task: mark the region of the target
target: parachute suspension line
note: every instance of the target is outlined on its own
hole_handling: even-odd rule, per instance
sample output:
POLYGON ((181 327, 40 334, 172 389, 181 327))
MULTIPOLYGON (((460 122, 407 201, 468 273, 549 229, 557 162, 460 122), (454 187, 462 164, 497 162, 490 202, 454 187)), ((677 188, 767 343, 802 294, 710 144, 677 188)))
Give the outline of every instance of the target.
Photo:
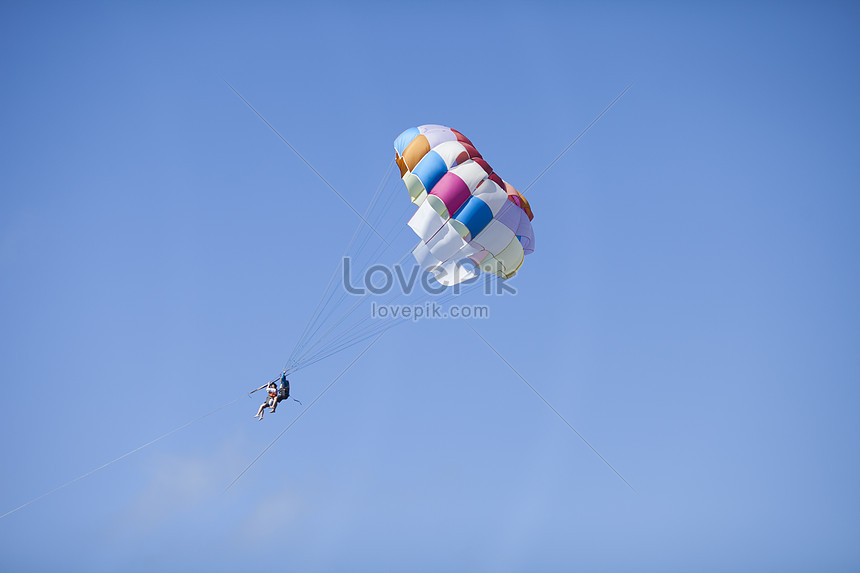
POLYGON ((399 317, 401 318, 384 320, 361 331, 338 345, 331 345, 312 356, 302 359, 297 366, 294 371, 300 370, 324 360, 359 343, 364 341, 378 333, 386 332, 392 328, 411 320, 412 319, 399 317))
MULTIPOLYGON (((367 297, 371 292, 367 291, 356 300, 349 309, 342 313, 334 323, 322 334, 316 340, 303 354, 306 355, 323 342, 332 332, 335 329, 349 317, 367 297)), ((412 250, 408 251, 394 264, 397 265, 403 262, 408 257, 412 250)), ((314 335, 323 327, 325 323, 319 325, 314 335)))
POLYGON ((406 320, 399 318, 379 321, 357 333, 351 333, 351 336, 345 340, 336 342, 329 345, 315 354, 304 359, 299 366, 302 368, 326 359, 363 341, 373 336, 378 333, 382 333, 406 320))
MULTIPOLYGON (((381 207, 378 215, 377 224, 382 226, 394 204, 398 202, 397 199, 400 195, 400 191, 395 189, 400 180, 395 181, 390 178, 389 183, 394 183, 394 185, 389 185, 389 189, 385 194, 386 200, 383 206, 381 207)), ((404 217, 398 217, 392 221, 391 226, 384 231, 384 235, 388 237, 390 233, 396 230, 402 230, 403 226, 402 221, 404 217)), ((377 244, 373 254, 369 258, 368 263, 373 263, 376 259, 376 255, 380 249, 385 250, 392 245, 390 240, 388 244, 377 244)), ((358 248, 359 253, 369 241, 371 237, 369 233, 365 233, 362 245, 358 248)), ((411 203, 406 203, 401 211, 406 212, 412 207, 411 203)), ((356 257, 359 257, 357 252, 356 257)))
MULTIPOLYGON (((366 315, 339 334, 332 339, 326 342, 320 349, 316 350, 316 354, 310 354, 316 349, 312 347, 301 357, 300 361, 308 360, 328 351, 334 348, 340 348, 343 344, 345 338, 348 339, 361 324, 371 318, 369 315, 366 315)), ((387 300, 384 304, 388 304, 401 295, 396 294, 387 300)), ((325 339, 321 338, 319 343, 322 343, 325 339)), ((386 322, 383 320, 378 323, 386 322)))
MULTIPOLYGON (((331 304, 336 294, 333 283, 339 269, 347 270, 342 267, 344 258, 338 261, 329 283, 329 288, 325 294, 317 311, 302 337, 297 344, 291 356, 291 364, 295 363, 295 356, 300 353, 329 319, 339 306, 346 294, 342 293, 340 298, 335 304, 331 304)), ((355 259, 361 252, 371 236, 360 224, 356 229, 343 257, 350 256, 355 259), (365 231, 364 237, 356 250, 352 250, 357 238, 361 237, 361 231, 365 231)), ((385 174, 367 210, 368 215, 372 214, 379 202, 380 195, 385 189, 390 180, 390 176, 395 162, 391 161, 385 174)), ((386 196, 389 206, 392 202, 390 197, 394 195, 386 192, 386 196)))
MULTIPOLYGON (((338 323, 334 325, 311 347, 296 360, 297 364, 305 364, 311 362, 317 362, 319 356, 323 355, 327 357, 334 353, 341 351, 364 339, 375 331, 376 325, 366 328, 361 325, 372 317, 368 314, 335 336, 334 340, 326 341, 327 337, 348 315, 352 313, 369 293, 365 293, 353 306, 338 323), (325 341, 327 342, 314 353, 315 348, 325 341), (359 328, 363 329, 356 333, 359 328)), ((447 292, 441 297, 440 302, 450 300, 456 293, 447 292)), ((389 305, 403 293, 395 293, 395 295, 386 300, 382 305, 389 305)), ((420 305, 434 295, 430 292, 420 299, 415 304, 420 305)), ((475 290, 476 284, 468 287, 462 294, 475 290)), ((397 321, 396 316, 388 320, 397 321)), ((408 252, 397 264, 407 257, 408 252)), ((383 318, 380 322, 387 322, 383 318)))
MULTIPOLYGON (((329 322, 334 312, 348 295, 345 290, 336 304, 332 305, 327 314, 322 320, 318 320, 313 330, 305 336, 301 346, 297 348, 293 355, 293 360, 296 360, 295 355, 305 351, 306 346, 312 342, 319 331, 329 322)), ((367 293, 354 303, 352 307, 342 314, 336 322, 319 338, 316 341, 311 348, 316 346, 323 341, 321 340, 326 336, 344 320, 363 301, 367 294, 367 293)), ((408 254, 407 254, 394 264, 398 264, 404 260, 408 254)))
POLYGON ((71 480, 7 512, 0 516, 0 520, 56 492, 120 461, 125 458, 183 429, 233 404, 245 396, 243 395, 175 428, 140 446, 127 452, 120 456, 71 480))
MULTIPOLYGON (((358 264, 351 268, 349 279, 353 283, 357 275, 366 274, 367 271, 374 262, 380 260, 382 256, 389 248, 399 236, 406 226, 400 225, 391 230, 396 232, 388 245, 378 245, 371 255, 366 263, 358 264)), ((333 318, 337 309, 341 308, 343 303, 351 296, 345 289, 336 301, 328 306, 330 307, 327 313, 318 323, 316 327, 307 338, 312 339, 327 322, 333 318)), ((404 260, 404 257, 395 265, 404 260)), ((353 258, 353 262, 357 261, 353 258)), ((386 236, 391 236, 387 233, 386 236)), ((346 272, 343 276, 346 277, 346 272)))
MULTIPOLYGON (((413 318, 395 317, 384 319, 374 318, 375 325, 361 325, 373 318, 368 314, 313 354, 307 353, 298 359, 298 367, 303 368, 323 360, 368 338, 379 332, 383 332, 404 322, 411 321, 413 318)), ((460 294, 450 291, 446 292, 439 297, 438 304, 443 304, 457 296, 464 296, 476 290, 480 285, 480 281, 476 281, 474 284, 466 286, 460 294)), ((436 294, 428 293, 416 301, 412 306, 420 306, 436 294)), ((382 305, 388 304, 401 294, 397 294, 382 305)))
POLYGON ((340 352, 367 340, 377 335, 380 336, 395 326, 397 324, 388 324, 383 328, 381 328, 367 334, 367 335, 357 339, 345 346, 313 360, 305 361, 298 366, 295 371, 297 371, 327 359, 340 352))
MULTIPOLYGON (((365 233, 362 242, 351 256, 352 265, 349 279, 353 282, 355 275, 366 273, 367 269, 381 258, 405 227, 401 224, 402 216, 395 221, 390 231, 396 233, 386 245, 377 244, 374 250, 365 262, 361 262, 360 256, 368 241, 371 237, 369 233, 365 233)), ((348 293, 344 290, 333 304, 329 304, 329 310, 319 321, 316 327, 307 338, 312 339, 323 325, 327 323, 348 297, 348 293)), ((390 207, 394 202, 391 198, 396 196, 392 193, 386 193, 387 199, 383 211, 377 224, 383 220, 390 207)), ((390 232, 384 232, 385 237, 390 237, 390 232)))
MULTIPOLYGON (((335 313, 343 307, 343 302, 349 298, 349 294, 345 288, 338 297, 331 289, 327 292, 321 307, 315 314, 313 320, 306 329, 291 355, 288 362, 290 371, 294 371, 308 356, 324 352, 349 336, 349 331, 335 334, 344 320, 359 307, 364 296, 339 316, 335 313), (339 337, 332 341, 326 340, 333 335, 339 337)), ((362 227, 358 227, 358 231, 364 231, 354 252, 351 244, 347 251, 352 257, 352 264, 348 274, 353 281, 356 274, 367 271, 367 267, 381 258, 406 226, 401 223, 403 217, 398 217, 392 224, 391 231, 395 236, 384 245, 377 244, 366 264, 362 263, 360 257, 371 236, 362 227)), ((393 164, 389 164, 389 170, 381 188, 387 191, 380 212, 377 188, 377 196, 367 211, 374 216, 367 219, 382 230, 387 215, 395 203, 394 199, 401 194, 389 188, 401 183, 398 178, 391 178, 390 174, 393 169, 393 164)), ((413 207, 409 202, 402 207, 405 214, 413 207)), ((339 261, 334 273, 342 267, 346 278, 348 270, 341 266, 339 261)), ((385 229, 384 237, 391 237, 390 233, 385 229)), ((408 252, 397 264, 401 262, 408 256, 408 252)), ((333 284, 334 274, 328 283, 333 284)))
MULTIPOLYGON (((306 349, 302 355, 295 360, 300 363, 303 359, 305 357, 326 341, 327 337, 351 315, 367 297, 371 293, 367 291, 360 297, 354 303, 345 313, 321 335, 317 339, 310 347, 306 349)), ((402 262, 411 253, 410 249, 395 265, 396 265, 402 262)))
POLYGON ((226 488, 225 492, 231 488, 277 441, 319 400, 323 397, 328 390, 369 350, 381 337, 381 333, 357 356, 353 359, 345 369, 339 373, 320 394, 292 420, 282 432, 265 448, 258 455, 226 488))
MULTIPOLYGON (((292 351, 284 368, 287 371, 293 364, 295 356, 307 342, 310 333, 335 294, 334 283, 343 261, 343 257, 341 257, 334 269, 322 296, 292 351)), ((392 159, 389 163, 385 173, 378 186, 365 213, 365 218, 371 213, 383 190, 386 186, 390 178, 395 163, 392 159)), ((360 233, 364 229, 364 225, 359 223, 356 228, 344 252, 344 258, 348 255, 360 233)))
POLYGON ((329 295, 329 291, 340 267, 340 261, 332 273, 328 283, 310 318, 306 324, 284 367, 284 371, 291 370, 294 364, 294 357, 304 343, 305 338, 309 330, 316 320, 317 314, 324 306, 329 295))
MULTIPOLYGON (((342 297, 345 298, 349 297, 355 299, 355 302, 345 311, 338 315, 332 325, 327 321, 323 324, 319 325, 314 333, 315 342, 302 353, 305 355, 324 342, 326 338, 352 314, 370 294, 374 294, 370 290, 366 290, 361 296, 357 297, 349 295, 345 291, 342 297), (324 325, 329 327, 321 334, 317 336, 317 332, 323 328, 324 325)), ((409 248, 392 266, 400 265, 403 261, 407 259, 412 252, 413 248, 409 248)))
MULTIPOLYGON (((364 329, 358 333, 354 333, 351 338, 341 342, 337 345, 333 343, 328 345, 326 348, 307 358, 301 360, 297 369, 301 369, 326 359, 337 353, 347 349, 373 336, 378 333, 381 334, 399 325, 412 320, 411 318, 396 317, 396 318, 377 320, 378 323, 364 329)), ((452 293, 446 293, 439 298, 439 304, 443 304, 454 297, 459 295, 452 293)), ((465 295, 477 289, 480 285, 476 283, 467 287, 460 295, 465 295)), ((422 304, 422 300, 428 299, 434 295, 428 294, 417 302, 416 305, 422 304)))
POLYGON ((412 204, 407 204, 400 212, 395 220, 394 224, 386 236, 391 238, 388 245, 378 244, 369 256, 365 264, 355 266, 355 272, 364 272, 371 265, 378 261, 388 250, 394 242, 400 235, 407 226, 402 224, 403 216, 412 208, 412 204))
MULTIPOLYGON (((344 339, 349 340, 353 339, 349 337, 355 336, 355 331, 365 322, 371 319, 371 315, 366 315, 338 334, 333 339, 329 340, 322 338, 317 342, 320 344, 325 341, 325 344, 313 354, 315 347, 310 348, 301 358, 300 361, 308 360, 334 349, 333 353, 352 345, 344 346, 344 339)), ((383 305, 389 305, 396 299, 401 296, 401 293, 397 293, 384 302, 383 305)), ((384 318, 377 324, 383 324, 387 322, 384 318)), ((342 318, 347 318, 348 315, 342 318)), ((357 335, 362 337, 362 334, 357 335)))
MULTIPOLYGON (((296 346, 291 354, 292 359, 307 333, 311 329, 321 313, 334 295, 334 291, 332 286, 342 263, 343 256, 338 262, 334 269, 324 292, 311 318, 307 324, 296 346)), ((394 161, 390 161, 385 173, 377 188, 365 213, 365 219, 373 208, 393 169, 394 161)), ((358 223, 356 228, 344 252, 345 257, 349 252, 364 226, 358 223)))
MULTIPOLYGON (((368 326, 363 324, 372 319, 371 315, 366 315, 336 335, 330 340, 326 340, 328 332, 296 360, 298 369, 307 367, 355 345, 378 333, 385 332, 401 323, 411 320, 411 318, 393 317, 386 319, 374 318, 375 324, 368 326), (322 348, 318 348, 322 343, 322 348)), ((438 304, 444 304, 456 296, 469 294, 477 289, 483 281, 479 279, 472 284, 467 286, 459 293, 450 290, 446 291, 440 296, 433 293, 428 293, 414 302, 412 306, 419 306, 433 297, 438 296, 438 304)), ((402 293, 397 293, 381 304, 386 305, 403 295, 402 293)), ((487 277, 499 281, 504 280, 500 276, 487 277)), ((344 315, 346 316, 352 313, 359 302, 344 315)), ((399 262, 403 261, 408 255, 407 253, 399 262)), ((338 326, 334 325, 329 332, 338 326)), ((366 298, 366 293, 362 298, 366 298)))

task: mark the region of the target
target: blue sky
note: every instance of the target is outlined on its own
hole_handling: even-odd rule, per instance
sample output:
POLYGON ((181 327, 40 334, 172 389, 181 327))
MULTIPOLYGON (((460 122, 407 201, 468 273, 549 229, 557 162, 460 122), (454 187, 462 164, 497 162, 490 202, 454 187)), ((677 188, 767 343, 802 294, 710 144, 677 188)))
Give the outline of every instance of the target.
MULTIPOLYGON (((5 3, 0 10, 0 359, 2 446, 0 513, 4 513, 238 397, 239 402, 0 520, 0 569, 12 571, 236 571, 249 569, 312 571, 850 571, 860 567, 858 503, 860 328, 858 238, 860 9, 851 3, 389 3, 372 4, 202 3, 5 3), (455 319, 404 324, 386 333, 227 493, 224 489, 302 410, 292 402, 260 423, 251 417, 259 401, 242 396, 281 371, 358 219, 226 86, 228 80, 359 210, 366 206, 393 156, 392 140, 408 126, 439 122, 464 132, 505 179, 523 188, 629 83, 627 94, 530 190, 537 247, 513 282, 518 295, 466 300, 491 305, 491 318, 472 324, 637 489, 635 494, 465 325, 455 319)), ((359 354, 359 345, 294 376, 293 393, 307 405, 359 354)), ((409 212, 407 194, 393 179, 391 219, 409 212)))

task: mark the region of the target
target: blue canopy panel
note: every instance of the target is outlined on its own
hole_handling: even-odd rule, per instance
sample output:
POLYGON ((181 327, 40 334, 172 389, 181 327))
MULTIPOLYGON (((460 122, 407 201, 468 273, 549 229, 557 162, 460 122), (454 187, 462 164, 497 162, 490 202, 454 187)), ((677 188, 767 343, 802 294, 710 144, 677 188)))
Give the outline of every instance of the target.
POLYGON ((464 224, 469 229, 471 238, 476 237, 493 219, 493 215, 492 211, 486 202, 475 196, 470 196, 455 214, 453 218, 464 224))
POLYGON ((436 184, 448 170, 448 166, 439 154, 435 151, 431 149, 419 162, 411 172, 420 179, 426 191, 431 191, 436 184))

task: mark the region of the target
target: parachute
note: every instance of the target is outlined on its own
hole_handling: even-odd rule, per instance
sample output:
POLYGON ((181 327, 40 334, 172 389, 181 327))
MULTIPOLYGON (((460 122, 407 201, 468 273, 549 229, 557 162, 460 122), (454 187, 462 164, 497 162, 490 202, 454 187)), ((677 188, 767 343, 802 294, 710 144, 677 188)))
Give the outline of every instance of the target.
POLYGON ((523 264, 525 255, 534 252, 533 213, 526 198, 510 184, 499 177, 476 149, 470 140, 454 129, 439 125, 423 125, 408 129, 395 139, 396 162, 411 199, 419 207, 407 224, 422 240, 413 250, 414 258, 443 285, 451 286, 476 277, 479 270, 496 274, 505 279, 512 277, 523 264))
POLYGON ((410 319, 400 315, 378 315, 373 311, 382 293, 372 287, 373 270, 388 265, 377 276, 388 277, 384 305, 407 302, 418 307, 433 297, 437 305, 479 286, 476 281, 462 289, 444 289, 478 276, 482 271, 497 275, 503 280, 514 276, 522 266, 525 255, 534 251, 533 214, 528 201, 511 185, 494 172, 469 140, 456 130, 438 125, 424 125, 404 131, 394 142, 396 154, 360 220, 342 258, 338 261, 321 296, 284 367, 287 373, 294 373, 375 336, 410 319), (412 289, 399 266, 407 257, 411 256, 442 285, 441 289, 412 289), (410 227, 421 239, 407 246, 397 238, 410 227), (384 260, 390 249, 397 249, 401 256, 394 263, 384 260), (412 202, 399 200, 404 182, 412 202), (394 164, 399 166, 401 183, 395 175, 394 164))

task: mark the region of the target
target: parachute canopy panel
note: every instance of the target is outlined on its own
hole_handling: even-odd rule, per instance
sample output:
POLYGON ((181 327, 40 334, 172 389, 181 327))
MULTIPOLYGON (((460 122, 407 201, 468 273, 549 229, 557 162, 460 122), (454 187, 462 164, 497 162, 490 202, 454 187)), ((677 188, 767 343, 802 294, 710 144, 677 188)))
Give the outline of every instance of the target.
POLYGON ((450 286, 477 276, 473 269, 494 273, 503 278, 510 278, 520 269, 525 255, 534 252, 534 235, 531 223, 534 216, 530 204, 514 186, 500 178, 479 153, 470 140, 456 130, 445 126, 428 124, 407 129, 397 137, 394 143, 397 164, 411 199, 419 208, 408 224, 422 240, 413 252, 417 261, 443 285, 450 286))

